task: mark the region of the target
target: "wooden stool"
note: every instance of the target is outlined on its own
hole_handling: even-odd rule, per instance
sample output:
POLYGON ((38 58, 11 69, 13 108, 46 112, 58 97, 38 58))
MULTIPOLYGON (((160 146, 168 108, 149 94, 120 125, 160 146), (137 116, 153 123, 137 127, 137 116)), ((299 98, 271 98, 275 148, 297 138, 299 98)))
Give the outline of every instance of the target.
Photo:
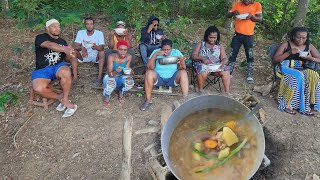
POLYGON ((41 106, 45 108, 46 109, 48 109, 48 106, 55 102, 57 100, 53 99, 50 99, 44 98, 37 94, 36 93, 33 88, 31 84, 30 89, 30 96, 29 103, 31 106, 35 105, 37 106, 41 106), (37 98, 36 97, 37 95, 41 97, 37 98))

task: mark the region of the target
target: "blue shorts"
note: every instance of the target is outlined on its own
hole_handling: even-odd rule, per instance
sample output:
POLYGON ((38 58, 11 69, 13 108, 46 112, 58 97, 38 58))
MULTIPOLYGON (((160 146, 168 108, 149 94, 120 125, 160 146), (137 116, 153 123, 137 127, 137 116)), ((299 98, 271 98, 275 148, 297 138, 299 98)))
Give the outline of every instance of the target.
POLYGON ((51 66, 50 66, 40 69, 32 71, 32 80, 39 78, 43 78, 52 80, 57 79, 56 75, 57 71, 61 68, 60 67, 64 66, 68 66, 68 63, 64 62, 61 62, 55 65, 51 66))
POLYGON ((178 85, 175 81, 176 77, 178 73, 178 71, 176 71, 171 78, 164 78, 160 77, 158 73, 157 74, 157 82, 153 85, 156 86, 178 86, 178 85))

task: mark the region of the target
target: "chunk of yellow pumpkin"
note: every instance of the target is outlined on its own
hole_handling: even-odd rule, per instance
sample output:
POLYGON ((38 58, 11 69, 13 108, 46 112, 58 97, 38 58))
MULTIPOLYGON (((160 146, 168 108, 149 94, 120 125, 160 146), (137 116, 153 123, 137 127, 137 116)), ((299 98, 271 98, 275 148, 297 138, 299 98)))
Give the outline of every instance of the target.
POLYGON ((229 147, 238 142, 239 140, 236 134, 228 127, 224 127, 223 130, 223 138, 225 142, 229 147))
POLYGON ((230 148, 228 147, 224 149, 219 152, 218 159, 220 160, 228 156, 230 152, 230 148))

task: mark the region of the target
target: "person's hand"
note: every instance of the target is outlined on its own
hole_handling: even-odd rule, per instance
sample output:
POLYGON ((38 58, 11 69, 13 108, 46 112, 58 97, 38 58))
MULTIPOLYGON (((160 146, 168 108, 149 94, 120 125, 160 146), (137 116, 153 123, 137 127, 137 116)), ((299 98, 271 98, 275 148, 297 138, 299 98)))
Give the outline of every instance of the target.
POLYGON ((232 12, 232 15, 235 16, 239 15, 240 13, 236 10, 232 12))
POLYGON ((98 45, 97 47, 96 43, 93 43, 93 46, 91 47, 93 50, 97 50, 98 45))
POLYGON ((122 71, 122 67, 120 66, 119 65, 116 69, 116 70, 118 73, 122 71))
POLYGON ((84 58, 88 57, 88 53, 86 48, 84 47, 83 46, 81 50, 82 54, 83 59, 84 58))
POLYGON ((292 49, 288 52, 291 54, 297 54, 300 50, 296 48, 290 48, 292 49))
POLYGON ((185 61, 185 58, 183 56, 179 56, 178 59, 177 63, 179 64, 180 63, 183 61, 185 61))
POLYGON ((165 55, 165 52, 161 50, 155 53, 157 53, 157 56, 161 56, 165 55))
POLYGON ((148 32, 152 31, 155 25, 156 24, 151 23, 148 28, 148 32))
POLYGON ((111 32, 112 35, 115 35, 116 33, 117 32, 113 29, 111 32))
POLYGON ((250 19, 254 16, 249 12, 247 17, 246 18, 246 19, 250 19))
POLYGON ((127 36, 128 34, 128 29, 125 29, 123 32, 123 36, 127 36))

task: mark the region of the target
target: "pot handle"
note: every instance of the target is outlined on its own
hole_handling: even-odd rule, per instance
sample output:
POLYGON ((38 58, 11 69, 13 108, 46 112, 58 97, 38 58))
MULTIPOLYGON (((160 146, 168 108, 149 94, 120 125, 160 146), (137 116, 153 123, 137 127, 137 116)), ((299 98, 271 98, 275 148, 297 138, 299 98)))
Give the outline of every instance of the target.
POLYGON ((262 163, 259 169, 260 170, 262 170, 269 166, 271 163, 270 159, 264 154, 262 163))

